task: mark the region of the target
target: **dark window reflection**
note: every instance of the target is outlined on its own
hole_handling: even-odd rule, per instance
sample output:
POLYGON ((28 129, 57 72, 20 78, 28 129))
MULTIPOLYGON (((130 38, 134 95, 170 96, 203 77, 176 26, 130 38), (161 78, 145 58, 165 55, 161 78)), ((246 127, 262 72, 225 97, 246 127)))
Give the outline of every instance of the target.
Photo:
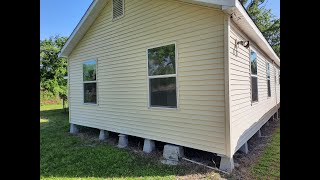
POLYGON ((252 50, 250 55, 251 69, 251 74, 253 75, 257 75, 257 57, 255 52, 253 51, 252 50))
POLYGON ((251 81, 252 87, 251 85, 252 91, 252 100, 253 102, 258 101, 258 86, 257 82, 258 84, 257 79, 257 77, 251 77, 251 81))
POLYGON ((175 44, 171 44, 171 45, 164 46, 151 49, 148 50, 148 66, 149 76, 158 75, 175 74, 175 44))
POLYGON ((267 80, 268 90, 268 97, 271 97, 271 89, 270 80, 267 80))
POLYGON ((97 102, 96 97, 96 83, 84 83, 84 103, 95 103, 97 102))
POLYGON ((162 78, 150 79, 150 101, 151 99, 150 105, 153 106, 162 106, 173 107, 177 107, 176 90, 176 78, 174 77, 170 77, 168 78, 162 78))

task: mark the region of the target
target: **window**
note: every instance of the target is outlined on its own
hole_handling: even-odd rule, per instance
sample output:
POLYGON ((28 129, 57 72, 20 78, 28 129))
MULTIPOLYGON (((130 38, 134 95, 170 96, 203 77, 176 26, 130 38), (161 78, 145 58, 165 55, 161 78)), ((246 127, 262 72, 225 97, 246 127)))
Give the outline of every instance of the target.
POLYGON ((154 107, 161 107, 176 108, 177 106, 176 80, 176 48, 174 43, 169 45, 148 49, 148 70, 149 92, 149 106, 154 107))
POLYGON ((83 77, 84 103, 88 103, 95 104, 97 103, 97 93, 96 72, 96 62, 95 60, 91 60, 83 63, 83 77))
POLYGON ((112 9, 113 16, 113 20, 118 19, 124 16, 124 0, 113 0, 112 9))
POLYGON ((268 93, 268 97, 271 97, 271 89, 270 84, 271 86, 270 81, 270 65, 267 61, 266 66, 266 71, 267 85, 268 93))
POLYGON ((258 100, 258 84, 257 67, 257 56, 255 52, 251 50, 250 55, 250 60, 251 64, 250 62, 251 70, 251 88, 252 102, 257 102, 258 100))

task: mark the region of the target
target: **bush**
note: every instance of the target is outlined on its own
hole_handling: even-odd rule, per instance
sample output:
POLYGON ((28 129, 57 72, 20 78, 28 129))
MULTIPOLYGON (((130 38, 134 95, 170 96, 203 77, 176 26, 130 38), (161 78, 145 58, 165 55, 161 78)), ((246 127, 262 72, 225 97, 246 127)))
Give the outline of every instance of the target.
POLYGON ((54 95, 54 94, 48 91, 46 91, 40 90, 40 105, 51 104, 57 104, 61 102, 61 100, 58 95, 54 95))

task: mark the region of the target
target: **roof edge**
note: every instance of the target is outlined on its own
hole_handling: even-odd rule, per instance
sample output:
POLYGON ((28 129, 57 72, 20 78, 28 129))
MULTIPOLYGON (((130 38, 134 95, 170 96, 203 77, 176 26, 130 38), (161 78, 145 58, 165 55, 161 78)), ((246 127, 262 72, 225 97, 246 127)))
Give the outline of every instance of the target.
MULTIPOLYGON (((220 5, 222 10, 226 13, 229 14, 235 10, 243 17, 241 21, 242 23, 236 24, 241 28, 245 28, 245 26, 250 27, 250 33, 245 33, 251 38, 260 42, 256 43, 268 56, 280 66, 280 58, 276 54, 261 32, 251 18, 245 9, 242 5, 238 0, 179 0, 205 6, 220 5)), ((101 10, 108 1, 106 0, 93 0, 89 7, 71 34, 66 43, 62 48, 57 57, 63 57, 67 58, 75 47, 94 21, 99 14, 101 10)))
POLYGON ((242 14, 248 22, 253 28, 261 38, 275 57, 275 60, 279 61, 279 65, 280 63, 280 59, 274 51, 270 44, 268 43, 266 39, 261 32, 257 26, 253 21, 246 10, 245 9, 241 3, 237 0, 236 1, 236 6, 239 11, 243 13, 242 14))
POLYGON ((244 17, 240 19, 243 23, 236 24, 240 27, 238 28, 245 29, 243 28, 246 24, 247 25, 250 27, 251 27, 255 34, 251 34, 247 33, 245 34, 250 38, 258 38, 262 44, 265 48, 260 45, 257 44, 259 43, 256 43, 260 49, 261 48, 269 57, 269 58, 276 62, 276 63, 280 68, 280 59, 274 51, 273 49, 267 41, 257 26, 253 21, 246 10, 238 0, 235 0, 235 6, 233 7, 226 6, 222 6, 222 10, 228 14, 229 14, 234 11, 231 9, 234 9, 244 17))
POLYGON ((69 56, 65 54, 66 47, 67 48, 69 46, 70 42, 74 41, 74 37, 75 37, 79 30, 82 26, 87 20, 89 16, 93 10, 96 5, 102 0, 93 0, 83 16, 82 17, 80 21, 79 21, 77 25, 72 32, 70 36, 58 55, 58 57, 63 57, 67 58, 69 56))

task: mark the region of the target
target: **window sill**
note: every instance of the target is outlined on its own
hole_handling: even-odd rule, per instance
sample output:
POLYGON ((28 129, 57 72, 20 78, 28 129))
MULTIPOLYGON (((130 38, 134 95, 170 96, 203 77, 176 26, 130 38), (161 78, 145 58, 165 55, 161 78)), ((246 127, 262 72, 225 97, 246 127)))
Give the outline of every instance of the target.
POLYGON ((98 103, 82 103, 83 105, 87 105, 98 106, 98 103))
POLYGON ((251 106, 254 106, 258 104, 260 102, 258 101, 254 101, 256 102, 251 102, 251 106))
POLYGON ((165 107, 155 107, 149 106, 148 109, 159 110, 168 110, 175 111, 180 109, 177 107, 173 108, 165 107))

